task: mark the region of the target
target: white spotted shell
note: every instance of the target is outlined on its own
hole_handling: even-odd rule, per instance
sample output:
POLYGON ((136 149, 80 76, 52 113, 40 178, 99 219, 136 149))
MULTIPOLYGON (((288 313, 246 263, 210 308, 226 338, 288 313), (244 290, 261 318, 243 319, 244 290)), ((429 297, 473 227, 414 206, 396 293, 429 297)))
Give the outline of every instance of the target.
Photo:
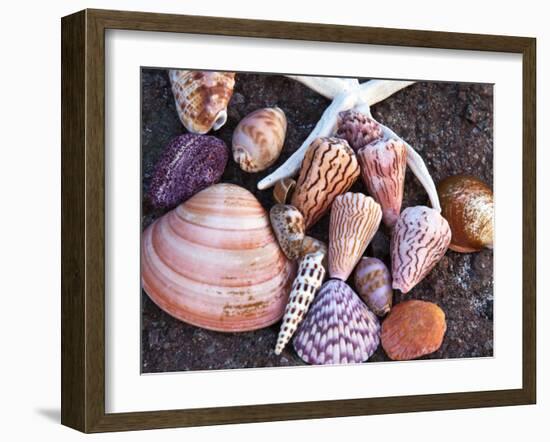
POLYGON ((271 224, 282 251, 289 259, 294 260, 299 257, 302 249, 302 244, 305 234, 305 230, 304 219, 301 213, 294 207, 290 205, 276 204, 270 209, 270 218, 271 224))

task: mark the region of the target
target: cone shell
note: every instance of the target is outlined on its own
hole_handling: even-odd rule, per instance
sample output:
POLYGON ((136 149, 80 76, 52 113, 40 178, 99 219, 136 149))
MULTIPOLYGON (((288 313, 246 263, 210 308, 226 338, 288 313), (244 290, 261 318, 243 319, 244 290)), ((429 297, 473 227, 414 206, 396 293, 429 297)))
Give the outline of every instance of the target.
POLYGON ((142 234, 141 265, 142 288, 156 304, 167 313, 183 321, 207 329, 230 332, 254 330, 268 326, 280 320, 283 314, 294 275, 294 266, 282 253, 271 230, 267 214, 255 197, 247 190, 233 184, 216 184, 204 190, 151 224, 142 234))
POLYGON ((337 119, 337 129, 336 136, 346 140, 355 152, 357 152, 365 146, 378 139, 382 138, 383 134, 381 126, 373 119, 360 112, 353 110, 347 110, 349 111, 340 112, 337 119))
POLYGON ((329 280, 321 288, 314 300, 306 317, 295 334, 293 345, 299 357, 307 363, 314 364, 339 364, 364 362, 375 352, 379 344, 380 325, 378 319, 367 307, 358 296, 347 284, 338 280, 329 280))
POLYGON ((239 122, 233 133, 232 143, 233 157, 235 161, 243 171, 250 172, 257 172, 265 170, 277 160, 282 150, 285 138, 287 126, 286 118, 284 113, 279 107, 259 109, 251 113, 239 122))
POLYGON ((296 278, 293 283, 288 303, 286 307, 275 350, 275 354, 280 354, 283 350, 296 330, 298 326, 304 318, 317 291, 321 286, 326 273, 322 263, 325 255, 320 251, 314 253, 308 254, 300 261, 296 278))
POLYGON ((448 223, 437 210, 423 206, 408 207, 402 212, 394 228, 390 248, 392 264, 393 289, 399 289, 403 293, 407 293, 426 276, 444 255, 450 243, 451 233, 448 223))
POLYGON ((384 225, 393 228, 399 216, 402 202, 406 169, 406 148, 403 141, 394 139, 387 140, 378 140, 360 149, 357 155, 360 162, 362 178, 369 192, 382 207, 384 225))
POLYGON ((306 230, 322 217, 330 207, 335 198, 348 190, 359 176, 359 166, 356 156, 345 140, 334 138, 328 138, 320 137, 313 141, 309 147, 304 158, 295 190, 291 202, 304 215, 306 230))
POLYGON ((457 252, 466 253, 478 251, 485 247, 492 248, 493 244, 494 222, 494 213, 493 192, 484 182, 472 176, 458 175, 444 179, 438 186, 438 191, 443 215, 449 223, 452 234, 450 249, 457 252))
POLYGON ((393 360, 412 360, 437 351, 442 343, 446 329, 445 315, 442 309, 434 303, 417 300, 409 300, 396 305, 382 324, 381 339, 382 345, 389 358, 393 360))
POLYGON ((387 314, 391 310, 393 293, 392 288, 392 281, 390 273, 387 267, 381 260, 371 257, 363 257, 359 262, 356 268, 354 276, 354 282, 358 295, 365 301, 367 305, 376 315, 381 317, 387 314))
POLYGON ((170 209, 185 201, 201 190, 219 181, 225 169, 229 155, 229 150, 223 141, 213 136, 190 134, 184 134, 173 139, 167 146, 156 165, 148 194, 151 204, 157 209, 170 209))
POLYGON ((276 182, 273 192, 273 197, 276 202, 280 204, 285 204, 291 201, 292 194, 296 185, 296 181, 291 178, 285 178, 276 182))
POLYGON ((372 198, 360 193, 353 193, 349 192, 336 198, 331 211, 329 233, 329 273, 331 278, 337 278, 345 281, 365 251, 369 243, 379 227, 382 215, 380 205, 372 198))
POLYGON ((281 248, 284 253, 289 259, 294 260, 299 257, 302 250, 302 244, 305 234, 305 229, 303 216, 294 206, 278 204, 272 207, 270 211, 270 218, 272 227, 281 248))
POLYGON ((227 107, 231 98, 235 82, 235 73, 225 72, 176 70, 168 71, 179 119, 188 131, 197 134, 204 134, 213 129, 217 130, 224 125, 227 119, 227 107))

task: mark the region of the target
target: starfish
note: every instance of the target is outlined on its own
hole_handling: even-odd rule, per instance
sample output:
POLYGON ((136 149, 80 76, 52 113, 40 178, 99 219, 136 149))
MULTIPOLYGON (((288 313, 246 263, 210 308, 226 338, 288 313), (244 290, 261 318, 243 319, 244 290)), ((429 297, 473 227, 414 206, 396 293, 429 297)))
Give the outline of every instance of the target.
MULTIPOLYGON (((308 147, 318 137, 333 136, 337 128, 338 113, 353 109, 373 119, 371 112, 371 106, 386 99, 398 91, 407 87, 415 82, 409 81, 379 80, 372 80, 362 83, 355 79, 301 76, 288 75, 287 77, 294 79, 327 98, 332 100, 331 104, 327 107, 313 130, 298 149, 277 169, 258 183, 258 189, 262 190, 273 186, 279 180, 294 176, 299 170, 308 147)), ((422 158, 411 145, 405 141, 389 128, 379 122, 384 138, 394 138, 403 142, 407 150, 407 164, 427 192, 433 209, 441 212, 440 204, 435 185, 422 158)))

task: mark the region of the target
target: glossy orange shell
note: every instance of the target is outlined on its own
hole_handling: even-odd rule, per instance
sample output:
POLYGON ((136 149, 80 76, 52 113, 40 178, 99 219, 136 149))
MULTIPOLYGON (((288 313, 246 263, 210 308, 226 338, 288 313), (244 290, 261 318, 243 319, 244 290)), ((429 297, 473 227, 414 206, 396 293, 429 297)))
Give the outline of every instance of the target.
POLYGON ((252 193, 238 186, 230 184, 216 184, 200 192, 150 225, 142 234, 142 282, 144 290, 159 307, 171 315, 183 321, 207 329, 230 332, 254 330, 268 326, 281 319, 287 302, 295 267, 283 254, 272 232, 267 214, 252 193))
POLYGON ((442 344, 446 328, 445 314, 441 308, 434 303, 417 300, 408 300, 394 306, 382 325, 381 338, 382 345, 389 358, 393 360, 412 360, 437 351, 442 344))

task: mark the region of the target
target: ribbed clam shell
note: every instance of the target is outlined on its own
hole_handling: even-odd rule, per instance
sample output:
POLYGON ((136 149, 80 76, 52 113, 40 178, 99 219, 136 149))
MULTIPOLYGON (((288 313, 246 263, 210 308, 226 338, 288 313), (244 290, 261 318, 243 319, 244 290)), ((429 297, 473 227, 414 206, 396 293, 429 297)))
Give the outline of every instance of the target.
POLYGON ((178 70, 168 70, 177 111, 181 122, 190 133, 204 134, 213 129, 217 130, 224 125, 227 119, 227 107, 231 98, 235 82, 235 73, 226 72, 178 70))
POLYGON ((296 332, 293 345, 299 357, 307 363, 314 364, 339 364, 364 362, 375 352, 379 344, 380 326, 378 319, 360 299, 356 293, 344 282, 337 280, 329 280, 323 285, 315 298, 305 319, 296 332))
POLYGON ((361 172, 363 180, 369 192, 382 207, 383 219, 385 225, 392 229, 400 214, 403 195, 405 175, 407 162, 407 153, 405 145, 401 140, 393 139, 388 140, 378 140, 360 149, 357 154, 361 168, 361 172))
POLYGON ((151 204, 158 209, 170 209, 183 202, 201 190, 220 180, 228 160, 229 150, 223 141, 213 136, 190 134, 185 134, 172 139, 162 154, 156 166, 148 193, 151 204))
POLYGON ((360 172, 356 156, 346 141, 341 139, 320 137, 314 140, 308 149, 304 158, 295 190, 291 202, 304 215, 306 230, 323 216, 337 196, 347 191, 356 180, 360 172))
POLYGON ((345 281, 365 251, 372 238, 378 229, 382 215, 380 205, 372 198, 360 193, 353 193, 349 192, 339 196, 335 199, 331 209, 329 233, 329 273, 331 278, 337 278, 345 281))
POLYGON ((273 197, 276 202, 280 204, 285 204, 290 202, 293 192, 296 186, 296 181, 291 178, 285 178, 276 182, 273 191, 273 197))
POLYGON ((441 308, 434 303, 417 300, 409 300, 396 304, 382 324, 381 337, 382 346, 390 359, 395 360, 412 360, 437 351, 442 344, 446 329, 445 314, 441 308))
POLYGON ((233 157, 235 161, 239 165, 241 169, 247 172, 257 172, 265 170, 277 160, 282 150, 286 134, 287 122, 284 112, 279 107, 259 109, 251 113, 241 120, 233 132, 232 145, 233 157))
POLYGON ((467 253, 481 250, 484 247, 492 248, 493 244, 494 224, 494 213, 493 192, 484 182, 472 176, 458 175, 444 179, 438 186, 438 192, 441 204, 442 214, 448 221, 452 232, 452 238, 449 248, 456 252, 467 253))
POLYGON ((347 110, 349 111, 340 112, 337 119, 337 126, 336 137, 345 139, 356 153, 363 147, 376 140, 382 138, 383 134, 381 126, 373 119, 360 112, 353 110, 347 110))
POLYGON ((403 293, 407 293, 426 276, 445 254, 451 239, 451 232, 448 223, 437 210, 423 206, 416 206, 404 209, 394 227, 390 248, 392 264, 393 289, 399 289, 403 293))
POLYGON ((367 305, 376 315, 381 317, 387 314, 391 310, 393 293, 392 288, 392 281, 390 273, 387 267, 381 260, 371 257, 363 257, 359 262, 356 268, 354 276, 354 284, 358 294, 365 301, 367 305))
POLYGON ((280 354, 283 350, 296 330, 298 326, 304 318, 317 291, 321 286, 326 273, 322 263, 325 255, 320 251, 303 256, 300 261, 296 278, 293 283, 288 302, 285 311, 279 333, 275 350, 275 354, 280 354))
POLYGON ((277 239, 282 250, 289 259, 294 260, 298 258, 302 250, 302 244, 305 234, 304 220, 302 214, 294 207, 290 205, 276 204, 270 209, 270 220, 277 239))
POLYGON ((142 233, 141 272, 143 289, 160 308, 178 319, 200 327, 221 331, 243 331, 259 329, 275 323, 282 317, 294 275, 295 266, 283 254, 271 230, 267 213, 250 192, 238 186, 230 184, 218 184, 205 189, 154 222, 142 233))

